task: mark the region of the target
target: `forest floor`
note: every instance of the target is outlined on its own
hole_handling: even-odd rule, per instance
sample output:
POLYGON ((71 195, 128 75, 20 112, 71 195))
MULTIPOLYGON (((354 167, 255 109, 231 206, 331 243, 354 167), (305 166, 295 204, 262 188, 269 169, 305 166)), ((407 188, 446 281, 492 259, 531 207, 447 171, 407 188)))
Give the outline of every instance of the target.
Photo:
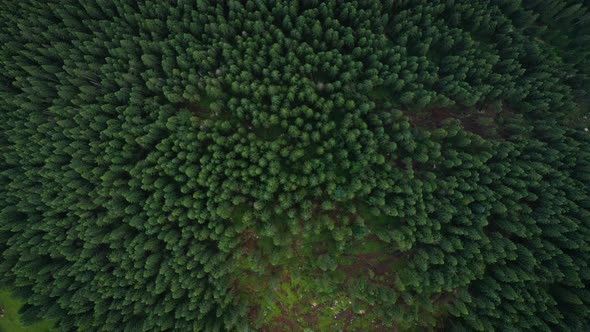
POLYGON ((0 320, 0 332, 52 332, 56 331, 52 327, 53 324, 49 321, 42 321, 29 326, 22 326, 18 312, 23 303, 11 297, 10 291, 6 289, 2 289, 0 292, 0 304, 4 309, 4 316, 0 320))
POLYGON ((261 331, 303 331, 307 332, 332 331, 380 331, 380 326, 370 306, 351 297, 351 289, 359 278, 364 278, 371 284, 391 287, 394 270, 398 267, 396 255, 384 254, 389 251, 385 243, 372 236, 357 241, 336 258, 337 268, 323 271, 316 266, 314 258, 319 254, 313 250, 321 246, 307 244, 300 247, 296 259, 286 264, 281 264, 266 273, 245 273, 240 279, 239 288, 246 291, 248 300, 257 305, 249 312, 249 320, 261 331))

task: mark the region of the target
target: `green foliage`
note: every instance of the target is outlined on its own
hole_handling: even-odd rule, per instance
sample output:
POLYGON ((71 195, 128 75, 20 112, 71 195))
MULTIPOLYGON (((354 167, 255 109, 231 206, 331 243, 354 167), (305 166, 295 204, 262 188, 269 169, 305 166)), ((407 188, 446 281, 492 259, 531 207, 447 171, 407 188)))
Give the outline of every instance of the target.
POLYGON ((20 313, 25 322, 52 317, 60 331, 214 331, 269 327, 289 329, 337 326, 342 329, 455 330, 590 330, 590 143, 587 96, 590 86, 588 4, 576 0, 288 1, 21 1, 6 1, 0 12, 0 286, 10 287, 26 303, 20 313), (330 308, 297 311, 298 303, 316 292, 330 308), (305 296, 296 297, 283 277, 304 281, 305 296), (286 324, 287 309, 293 310, 295 325, 286 324))
POLYGON ((49 332, 53 331, 51 322, 36 322, 35 324, 23 326, 20 321, 18 311, 22 307, 22 303, 13 299, 10 295, 10 291, 6 290, 2 290, 0 293, 0 305, 2 308, 3 315, 0 319, 0 332, 49 332))

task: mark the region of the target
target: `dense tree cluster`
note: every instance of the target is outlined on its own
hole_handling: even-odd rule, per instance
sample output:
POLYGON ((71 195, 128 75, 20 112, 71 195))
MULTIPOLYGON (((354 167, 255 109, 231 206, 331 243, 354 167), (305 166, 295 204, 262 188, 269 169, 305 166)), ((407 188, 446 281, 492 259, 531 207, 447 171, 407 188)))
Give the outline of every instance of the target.
POLYGON ((330 293, 346 287, 354 308, 371 313, 372 328, 475 330, 590 330, 590 140, 588 114, 590 16, 588 3, 571 0, 505 0, 273 1, 269 0, 225 1, 39 1, 4 1, 0 18, 0 282, 28 301, 22 312, 24 319, 55 318, 60 331, 211 331, 259 328, 266 323, 251 318, 254 304, 240 281, 248 274, 261 279, 300 264, 300 272, 318 276, 318 287, 330 293), (335 277, 343 271, 343 258, 353 245, 371 239, 386 247, 392 280, 377 283, 374 270, 349 284, 335 277))

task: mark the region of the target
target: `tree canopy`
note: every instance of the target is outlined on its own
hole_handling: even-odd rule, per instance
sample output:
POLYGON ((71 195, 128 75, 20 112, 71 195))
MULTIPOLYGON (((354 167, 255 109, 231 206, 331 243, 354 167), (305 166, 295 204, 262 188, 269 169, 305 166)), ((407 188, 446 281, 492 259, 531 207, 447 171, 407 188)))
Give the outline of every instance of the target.
POLYGON ((301 0, 40 1, 4 1, 0 13, 0 288, 8 287, 27 304, 20 310, 25 323, 49 317, 60 331, 164 331, 305 330, 495 330, 590 331, 590 139, 588 115, 590 104, 590 3, 579 0, 394 0, 381 1, 301 0))

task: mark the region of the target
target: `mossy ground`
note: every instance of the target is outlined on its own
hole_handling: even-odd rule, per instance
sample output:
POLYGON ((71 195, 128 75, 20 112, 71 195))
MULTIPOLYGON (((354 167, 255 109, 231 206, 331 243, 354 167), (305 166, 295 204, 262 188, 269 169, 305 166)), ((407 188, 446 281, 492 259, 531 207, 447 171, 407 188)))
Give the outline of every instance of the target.
POLYGON ((10 291, 6 289, 2 289, 0 292, 0 304, 4 309, 4 317, 0 318, 0 332, 54 332, 56 331, 52 328, 53 324, 51 321, 41 321, 29 326, 23 326, 19 317, 18 311, 23 304, 22 302, 15 299, 11 296, 10 291))

